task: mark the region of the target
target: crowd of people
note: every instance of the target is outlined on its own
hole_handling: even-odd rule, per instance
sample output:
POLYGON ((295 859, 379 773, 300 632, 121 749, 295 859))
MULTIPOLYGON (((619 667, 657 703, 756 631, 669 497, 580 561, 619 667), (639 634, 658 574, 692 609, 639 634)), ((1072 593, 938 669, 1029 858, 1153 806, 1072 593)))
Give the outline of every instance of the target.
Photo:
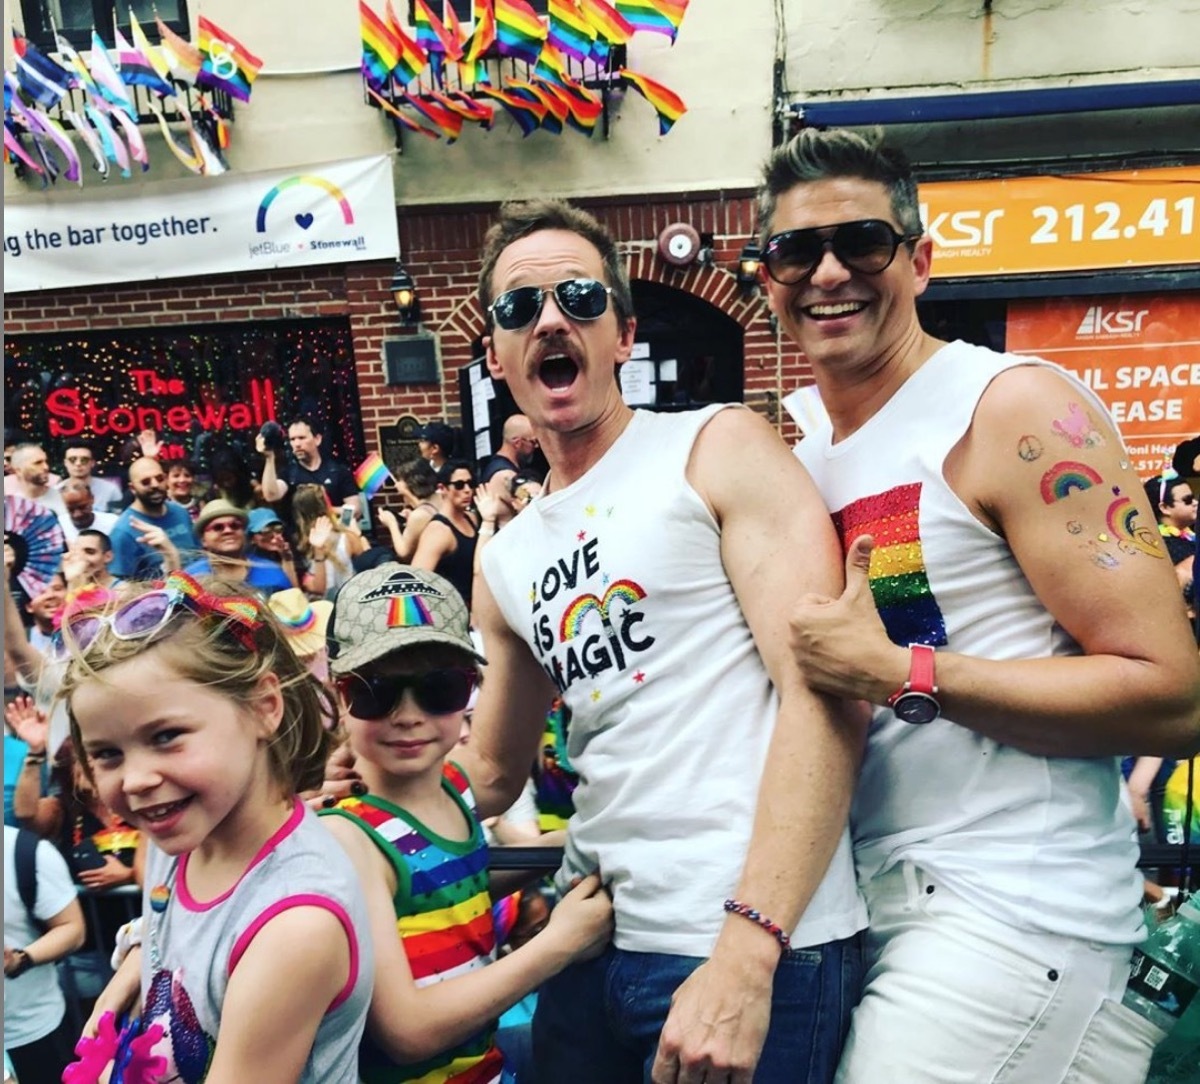
POLYGON ((1161 1031, 1121 1003, 1132 950, 1145 934, 1137 826, 1151 827, 1155 780, 1200 747, 1200 667, 1192 586, 1200 440, 1182 445, 1171 469, 1143 485, 1101 400, 1059 366, 931 337, 917 319, 933 256, 905 156, 872 134, 807 129, 767 162, 758 207, 766 296, 781 329, 807 356, 828 418, 791 451, 760 416, 730 404, 670 415, 629 409, 613 374, 634 348, 637 313, 616 241, 587 213, 556 199, 503 205, 483 244, 479 288, 488 369, 519 405, 486 462, 457 458, 453 430, 437 421, 421 429, 418 458, 393 469, 397 508, 374 513, 310 417, 262 429, 253 470, 226 460, 203 493, 195 465, 158 459, 154 433, 144 434, 123 490, 94 475, 96 453, 84 441, 65 448, 58 481, 42 447, 18 442, 6 456, 6 490, 58 517, 66 549, 46 589, 26 598, 12 585, 21 547, 6 544, 5 1038, 20 1081, 195 1081, 693 1084, 1143 1080, 1161 1031), (51 966, 88 937, 73 882, 94 895, 140 884, 141 920, 91 932, 115 969, 79 1034, 71 1034, 51 966), (488 872, 490 839, 564 848, 552 887, 537 870, 488 872), (537 995, 531 1025, 511 1015, 537 995))

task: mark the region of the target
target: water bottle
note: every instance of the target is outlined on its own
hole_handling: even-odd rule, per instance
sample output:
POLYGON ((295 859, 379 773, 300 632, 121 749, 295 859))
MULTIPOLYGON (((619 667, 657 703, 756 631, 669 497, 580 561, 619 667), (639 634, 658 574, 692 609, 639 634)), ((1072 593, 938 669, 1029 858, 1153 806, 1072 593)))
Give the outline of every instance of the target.
POLYGON ((1195 898, 1189 898, 1174 916, 1152 930, 1144 942, 1133 953, 1130 977, 1122 1000, 1124 1004, 1168 1034, 1192 1002, 1200 985, 1200 905, 1195 898))

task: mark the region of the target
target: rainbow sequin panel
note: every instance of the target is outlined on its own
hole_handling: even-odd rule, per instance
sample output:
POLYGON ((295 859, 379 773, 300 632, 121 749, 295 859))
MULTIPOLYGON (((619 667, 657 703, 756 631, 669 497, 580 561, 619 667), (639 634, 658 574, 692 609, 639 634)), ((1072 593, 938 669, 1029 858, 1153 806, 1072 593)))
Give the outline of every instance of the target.
POLYGON ((922 483, 912 483, 855 501, 831 516, 845 552, 856 537, 869 533, 876 540, 869 567, 869 582, 878 611, 890 639, 900 646, 918 643, 934 646, 945 646, 947 638, 943 616, 931 589, 925 568, 919 522, 919 505, 922 483))

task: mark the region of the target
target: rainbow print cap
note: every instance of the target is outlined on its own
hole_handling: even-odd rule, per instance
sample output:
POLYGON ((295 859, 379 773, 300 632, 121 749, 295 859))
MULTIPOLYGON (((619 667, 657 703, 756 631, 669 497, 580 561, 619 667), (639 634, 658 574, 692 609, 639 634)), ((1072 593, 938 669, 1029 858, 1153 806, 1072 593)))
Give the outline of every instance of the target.
POLYGON ((467 606, 455 588, 445 579, 435 573, 390 562, 351 577, 338 591, 327 630, 330 670, 335 676, 351 672, 395 651, 421 644, 442 644, 462 650, 482 663, 486 662, 470 638, 467 606))

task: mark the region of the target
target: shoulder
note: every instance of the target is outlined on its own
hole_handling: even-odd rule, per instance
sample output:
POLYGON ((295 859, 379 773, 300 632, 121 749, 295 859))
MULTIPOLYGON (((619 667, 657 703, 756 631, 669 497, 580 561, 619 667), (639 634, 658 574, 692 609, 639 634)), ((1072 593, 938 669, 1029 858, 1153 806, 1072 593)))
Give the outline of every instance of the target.
POLYGON ((52 918, 77 898, 77 892, 65 859, 50 840, 40 840, 36 846, 35 858, 37 889, 36 913, 40 919, 52 918))
POLYGON ((183 571, 190 576, 210 574, 211 568, 208 558, 200 558, 184 566, 183 571))

